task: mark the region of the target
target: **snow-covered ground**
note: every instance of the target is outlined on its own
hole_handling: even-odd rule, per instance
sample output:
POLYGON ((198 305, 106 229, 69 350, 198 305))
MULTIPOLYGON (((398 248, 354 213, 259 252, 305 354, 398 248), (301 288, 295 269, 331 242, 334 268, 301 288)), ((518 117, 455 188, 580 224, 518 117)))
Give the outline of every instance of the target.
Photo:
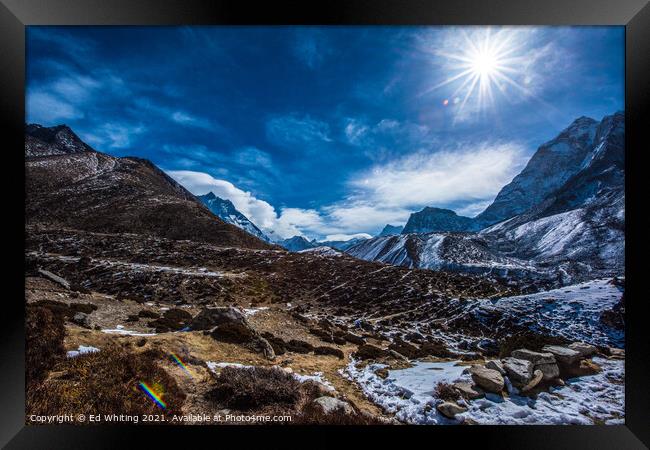
POLYGON ((157 333, 145 333, 132 330, 125 329, 123 325, 117 325, 115 329, 102 329, 101 331, 105 333, 112 334, 128 335, 135 336, 153 336, 157 333))
POLYGON ((72 350, 67 352, 66 356, 69 358, 73 358, 83 354, 90 353, 98 352, 100 351, 98 348, 90 346, 86 346, 80 345, 77 350, 72 350))
POLYGON ((624 344, 624 332, 604 326, 599 320, 600 315, 605 309, 610 309, 621 299, 622 289, 611 283, 611 279, 601 279, 534 294, 503 298, 496 300, 483 300, 477 312, 496 310, 518 323, 534 329, 544 329, 554 335, 562 336, 574 341, 582 341, 597 345, 606 345, 622 348, 624 344))
POLYGON ((456 361, 444 362, 416 362, 414 366, 406 369, 390 370, 387 378, 383 379, 374 373, 385 365, 371 364, 363 368, 357 368, 355 361, 351 361, 347 368, 341 371, 342 375, 357 382, 369 399, 404 422, 415 424, 454 424, 471 421, 480 424, 599 424, 624 424, 624 361, 593 358, 604 369, 599 374, 566 380, 566 386, 554 388, 549 392, 540 393, 535 399, 519 395, 510 387, 510 395, 505 397, 489 393, 483 398, 460 404, 468 407, 468 411, 456 416, 458 420, 450 420, 439 414, 435 407, 440 401, 435 395, 435 388, 439 382, 471 381, 470 375, 462 372, 468 366, 458 366, 456 361))

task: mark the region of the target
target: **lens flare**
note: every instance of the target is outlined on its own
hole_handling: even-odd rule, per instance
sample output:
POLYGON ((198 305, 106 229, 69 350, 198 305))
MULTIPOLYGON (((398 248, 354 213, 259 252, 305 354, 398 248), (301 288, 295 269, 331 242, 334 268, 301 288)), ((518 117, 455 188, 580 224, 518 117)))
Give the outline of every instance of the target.
POLYGON ((150 387, 144 382, 139 382, 139 386, 144 393, 162 409, 166 409, 167 407, 166 403, 162 400, 161 395, 157 393, 150 387))
POLYGON ((170 356, 173 362, 174 361, 189 377, 193 377, 189 370, 187 366, 184 363, 175 353, 171 353, 170 356))

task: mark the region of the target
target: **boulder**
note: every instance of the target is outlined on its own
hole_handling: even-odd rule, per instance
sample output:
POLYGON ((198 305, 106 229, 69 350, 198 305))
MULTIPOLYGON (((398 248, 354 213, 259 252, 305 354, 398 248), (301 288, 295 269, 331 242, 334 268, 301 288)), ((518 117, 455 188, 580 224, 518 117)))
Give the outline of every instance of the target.
POLYGON ((552 353, 555 357, 558 362, 566 365, 570 365, 574 363, 580 359, 580 353, 577 351, 570 348, 561 346, 553 345, 546 345, 541 349, 545 352, 552 353))
POLYGON ((454 389, 460 393, 463 397, 471 400, 479 398, 484 396, 484 392, 477 386, 475 386, 468 382, 457 382, 452 385, 454 389))
POLYGON ((476 384, 488 392, 499 393, 503 390, 504 384, 503 376, 496 370, 486 368, 486 367, 474 365, 469 370, 473 380, 476 384))
POLYGON ((365 339, 362 337, 356 334, 350 332, 346 332, 344 335, 345 340, 353 344, 360 345, 362 345, 366 343, 365 339))
POLYGON ((558 365, 555 363, 551 364, 540 364, 535 366, 534 369, 542 372, 544 381, 548 381, 559 377, 560 373, 558 365))
POLYGON ((536 386, 541 382, 543 378, 543 374, 541 370, 534 370, 532 379, 521 389, 521 392, 527 392, 532 389, 536 386))
POLYGON ((395 338, 393 342, 388 346, 389 350, 392 350, 406 357, 411 359, 416 358, 420 355, 420 350, 414 345, 399 338, 395 338))
POLYGON ((267 359, 272 360, 275 358, 275 352, 271 344, 256 331, 251 327, 243 313, 236 309, 231 307, 212 307, 203 309, 190 321, 189 325, 190 329, 197 330, 204 330, 215 340, 243 345, 253 350, 264 354, 267 359))
POLYGON ((444 402, 437 405, 437 410, 444 416, 450 419, 454 419, 456 415, 467 411, 467 408, 458 405, 458 404, 451 402, 444 402))
POLYGON ((85 328, 90 328, 88 317, 88 314, 86 314, 82 312, 76 312, 72 318, 72 322, 76 324, 85 328))
POLYGON ((389 352, 379 347, 369 344, 360 345, 354 355, 357 358, 363 360, 376 359, 389 356, 389 352))
POLYGON ((497 360, 491 360, 486 363, 485 367, 489 369, 496 370, 502 375, 506 375, 506 372, 501 361, 497 360))
POLYGON ((319 346, 314 348, 314 354, 319 355, 329 355, 334 356, 340 359, 344 359, 344 355, 343 351, 337 348, 326 346, 319 346))
POLYGON ((70 288, 70 284, 68 281, 61 277, 46 270, 40 269, 38 269, 38 273, 45 278, 49 279, 49 280, 58 284, 64 288, 69 290, 70 288))
POLYGON ((533 365, 546 364, 555 364, 556 362, 554 355, 551 353, 546 353, 536 352, 526 349, 517 349, 512 352, 511 356, 515 358, 530 361, 533 365))
POLYGON ((519 387, 527 385, 531 380, 533 376, 533 365, 530 361, 511 357, 503 359, 504 367, 510 380, 515 386, 519 387))
POLYGON ((580 342, 576 342, 569 345, 568 348, 576 351, 584 358, 589 357, 597 353, 597 348, 590 344, 580 342))
POLYGON ((312 401, 311 406, 312 407, 320 411, 324 414, 331 414, 337 412, 342 412, 347 415, 352 415, 356 414, 352 406, 348 403, 339 399, 333 397, 325 396, 321 396, 312 401))
POLYGON ((625 359, 625 350, 611 347, 610 346, 609 351, 610 357, 613 359, 625 359))
POLYGON ((315 349, 312 345, 304 341, 293 339, 285 343, 286 350, 291 352, 304 354, 312 352, 315 349))

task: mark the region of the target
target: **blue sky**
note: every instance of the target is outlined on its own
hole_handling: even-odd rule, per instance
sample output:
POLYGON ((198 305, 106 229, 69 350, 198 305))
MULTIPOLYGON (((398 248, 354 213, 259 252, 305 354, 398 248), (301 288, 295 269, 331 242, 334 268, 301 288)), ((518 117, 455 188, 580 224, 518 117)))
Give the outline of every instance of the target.
POLYGON ((522 168, 538 146, 551 139, 580 115, 600 118, 624 108, 624 29, 620 27, 388 27, 29 27, 27 34, 27 122, 45 125, 68 124, 95 149, 119 156, 138 156, 152 160, 196 195, 211 191, 227 199, 265 231, 284 237, 301 234, 311 238, 346 238, 359 233, 376 234, 386 223, 403 224, 410 213, 426 206, 446 207, 469 216, 477 215, 522 168))

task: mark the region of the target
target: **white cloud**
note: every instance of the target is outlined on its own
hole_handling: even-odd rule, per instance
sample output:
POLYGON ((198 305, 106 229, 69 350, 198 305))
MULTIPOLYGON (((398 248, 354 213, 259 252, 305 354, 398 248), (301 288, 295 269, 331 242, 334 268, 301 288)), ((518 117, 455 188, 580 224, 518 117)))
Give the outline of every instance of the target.
POLYGON ((212 192, 219 197, 230 200, 239 211, 247 217, 256 225, 264 230, 273 230, 275 235, 286 238, 303 234, 293 223, 308 223, 301 219, 296 209, 290 208, 286 217, 279 217, 274 208, 268 202, 258 199, 251 193, 240 189, 226 180, 217 179, 206 173, 186 170, 169 170, 168 174, 195 195, 202 195, 212 192))
POLYGON ((206 119, 197 117, 185 112, 181 111, 176 111, 171 114, 171 120, 182 125, 198 127, 199 128, 209 129, 212 126, 210 121, 206 119))
POLYGON ((429 153, 420 152, 383 165, 377 165, 367 172, 360 174, 349 183, 356 191, 355 196, 373 204, 380 205, 384 208, 409 208, 426 205, 443 206, 458 202, 485 201, 494 198, 500 189, 506 184, 520 171, 526 160, 524 147, 514 143, 498 143, 472 145, 429 153))

